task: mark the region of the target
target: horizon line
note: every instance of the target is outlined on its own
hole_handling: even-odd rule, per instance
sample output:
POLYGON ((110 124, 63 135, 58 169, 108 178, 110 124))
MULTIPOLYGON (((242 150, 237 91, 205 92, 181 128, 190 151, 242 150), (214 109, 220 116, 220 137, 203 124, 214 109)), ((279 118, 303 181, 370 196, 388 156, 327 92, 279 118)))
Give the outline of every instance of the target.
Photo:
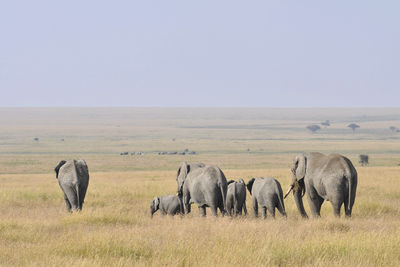
POLYGON ((133 106, 135 105, 130 106, 120 105, 122 106, 111 105, 107 105, 91 106, 93 105, 85 106, 38 106, 34 105, 32 106, 0 106, 0 108, 198 108, 202 109, 213 108, 227 109, 232 108, 236 108, 241 109, 239 108, 249 109, 253 108, 255 109, 259 108, 260 109, 264 108, 275 109, 273 108, 280 109, 314 109, 312 108, 319 109, 357 109, 368 108, 372 109, 376 108, 377 109, 381 109, 400 108, 400 106, 155 106, 133 106))

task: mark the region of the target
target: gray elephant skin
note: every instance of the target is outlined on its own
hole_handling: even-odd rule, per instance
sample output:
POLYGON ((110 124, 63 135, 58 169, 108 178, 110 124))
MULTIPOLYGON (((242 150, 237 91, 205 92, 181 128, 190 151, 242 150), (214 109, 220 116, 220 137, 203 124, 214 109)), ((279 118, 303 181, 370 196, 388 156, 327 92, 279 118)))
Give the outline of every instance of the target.
POLYGON ((316 152, 305 154, 301 154, 296 156, 293 161, 292 172, 292 180, 288 191, 285 197, 293 190, 293 193, 297 207, 302 217, 307 218, 308 216, 304 209, 302 198, 305 194, 307 198, 313 217, 319 217, 321 206, 325 200, 332 203, 334 215, 339 217, 342 204, 344 204, 345 215, 349 217, 351 216, 353 206, 355 201, 357 185, 357 172, 350 160, 342 155, 336 154, 326 155, 316 152))
POLYGON ((76 210, 78 211, 82 210, 82 205, 83 205, 87 189, 89 182, 89 173, 87 165, 84 160, 73 160, 67 161, 63 160, 55 167, 56 177, 63 192, 67 211, 70 212, 76 210))
POLYGON ((231 216, 236 215, 242 215, 242 211, 244 211, 244 214, 247 215, 246 200, 246 188, 245 183, 243 179, 239 179, 238 182, 236 182, 232 180, 228 181, 228 184, 226 200, 226 209, 227 213, 231 216))
POLYGON ((220 168, 214 165, 206 165, 199 163, 190 164, 183 162, 179 168, 177 174, 178 194, 182 197, 184 209, 184 213, 186 214, 190 212, 190 204, 194 203, 198 205, 201 216, 206 216, 206 207, 210 207, 213 216, 217 216, 217 208, 219 208, 223 216, 225 212, 226 203, 227 181, 224 174, 220 168))
POLYGON ((284 204, 283 199, 283 192, 280 183, 276 179, 272 178, 259 178, 253 178, 248 181, 247 187, 252 197, 254 216, 258 218, 258 205, 260 205, 262 209, 262 217, 265 219, 267 215, 267 210, 274 219, 275 217, 275 207, 286 218, 286 213, 284 204))
POLYGON ((160 210, 161 214, 164 215, 168 214, 169 215, 173 215, 180 214, 181 212, 181 208, 182 204, 181 203, 181 199, 176 195, 168 195, 164 196, 156 197, 151 201, 150 210, 151 217, 153 217, 153 214, 158 210, 160 210))

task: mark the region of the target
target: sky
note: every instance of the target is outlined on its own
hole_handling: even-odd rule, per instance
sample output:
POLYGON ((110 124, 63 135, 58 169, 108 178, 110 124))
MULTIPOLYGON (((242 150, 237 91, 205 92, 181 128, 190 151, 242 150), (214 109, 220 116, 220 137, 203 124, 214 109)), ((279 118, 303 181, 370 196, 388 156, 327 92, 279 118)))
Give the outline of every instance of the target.
POLYGON ((0 106, 130 106, 215 107, 398 107, 400 102, 400 0, 311 1, 266 1, 205 0, 199 1, 152 0, 138 1, 83 1, 1 0, 0 8, 0 106))

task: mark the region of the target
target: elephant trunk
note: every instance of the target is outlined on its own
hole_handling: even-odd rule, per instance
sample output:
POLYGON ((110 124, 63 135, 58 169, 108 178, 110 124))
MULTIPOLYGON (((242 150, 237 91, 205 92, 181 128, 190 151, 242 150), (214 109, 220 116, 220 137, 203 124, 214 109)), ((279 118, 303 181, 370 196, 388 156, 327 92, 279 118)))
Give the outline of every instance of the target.
POLYGON ((305 192, 305 188, 304 185, 300 185, 299 183, 299 186, 294 186, 293 193, 296 205, 300 213, 303 218, 308 218, 308 216, 304 208, 302 197, 303 197, 305 192))

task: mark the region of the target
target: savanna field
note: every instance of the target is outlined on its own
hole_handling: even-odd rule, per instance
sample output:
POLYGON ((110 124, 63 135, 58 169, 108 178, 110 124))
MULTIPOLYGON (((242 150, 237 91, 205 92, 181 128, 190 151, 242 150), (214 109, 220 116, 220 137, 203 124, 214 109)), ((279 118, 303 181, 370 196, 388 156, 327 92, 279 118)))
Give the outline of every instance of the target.
MULTIPOLYGON (((0 266, 217 266, 400 266, 400 150, 400 133, 389 130, 390 125, 400 128, 400 109, 333 109, 167 108, 0 108, 0 266), (351 218, 335 218, 329 201, 323 204, 320 219, 301 220, 292 195, 285 199, 287 219, 282 218, 278 212, 275 220, 253 217, 250 195, 247 191, 247 217, 237 218, 222 217, 212 218, 207 208, 207 218, 200 218, 198 208, 193 204, 191 214, 183 217, 160 216, 159 211, 150 219, 150 202, 154 196, 176 194, 176 171, 182 161, 216 164, 223 170, 228 180, 243 178, 246 182, 253 177, 276 177, 286 192, 291 178, 290 167, 294 156, 299 152, 342 153, 352 161, 358 172, 357 194, 351 218), (89 166, 90 181, 82 212, 69 214, 65 210, 63 195, 55 176, 54 168, 60 160, 84 158, 89 166), (330 119, 331 125, 312 134, 305 126, 319 123, 330 119), (158 155, 158 152, 181 152, 186 149, 197 152, 193 155, 158 155), (362 167, 358 161, 360 153, 369 155, 369 165, 362 167), (346 126, 355 122, 361 127, 353 131, 346 126), (121 152, 143 152, 143 155, 122 155, 121 152)), ((304 198, 306 210, 310 216, 308 204, 304 198)))

